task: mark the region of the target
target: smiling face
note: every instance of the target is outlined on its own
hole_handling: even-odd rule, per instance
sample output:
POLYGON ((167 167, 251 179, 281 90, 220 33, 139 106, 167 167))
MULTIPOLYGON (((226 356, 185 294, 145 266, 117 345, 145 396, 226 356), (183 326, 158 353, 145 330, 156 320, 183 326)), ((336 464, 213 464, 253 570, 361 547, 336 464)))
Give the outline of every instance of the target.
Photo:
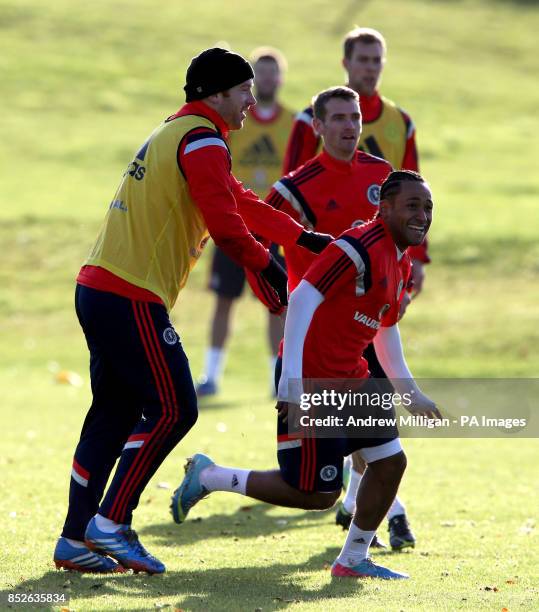
POLYGON ((227 91, 215 95, 215 108, 227 124, 230 130, 237 130, 241 129, 249 107, 255 104, 256 100, 252 93, 253 81, 254 80, 250 79, 240 84, 233 87, 227 91))
POLYGON ((433 205, 431 192, 427 184, 421 181, 401 181, 399 192, 380 202, 380 214, 390 232, 397 247, 402 251, 411 246, 419 245, 424 239, 430 227, 432 220, 433 205))
POLYGON ((355 41, 350 58, 345 57, 343 60, 343 65, 348 75, 348 86, 361 94, 368 96, 373 95, 378 87, 385 61, 385 55, 384 50, 380 42, 375 42, 367 43, 360 41, 355 41))
POLYGON ((331 156, 341 160, 350 160, 355 153, 361 132, 361 115, 358 101, 354 99, 345 99, 334 97, 327 100, 325 104, 325 115, 323 119, 317 118, 313 119, 313 126, 315 130, 323 139, 324 147, 331 156))

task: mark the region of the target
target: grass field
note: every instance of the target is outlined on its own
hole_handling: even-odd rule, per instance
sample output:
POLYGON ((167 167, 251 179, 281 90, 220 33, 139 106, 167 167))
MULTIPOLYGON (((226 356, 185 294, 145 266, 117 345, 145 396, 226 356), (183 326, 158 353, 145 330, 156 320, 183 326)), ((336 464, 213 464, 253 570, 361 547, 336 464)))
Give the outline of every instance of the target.
MULTIPOLYGON (((413 580, 397 584, 331 582, 328 567, 341 547, 344 535, 334 527, 332 513, 309 513, 273 508, 238 497, 215 494, 193 511, 193 520, 178 529, 170 520, 167 507, 171 491, 157 484, 178 484, 185 455, 205 451, 222 463, 263 469, 275 465, 274 413, 270 399, 263 313, 253 299, 245 298, 239 307, 221 396, 203 405, 197 426, 165 462, 143 495, 135 524, 146 546, 166 563, 169 572, 161 577, 126 576, 110 578, 56 574, 50 558, 64 516, 72 454, 90 397, 85 345, 73 312, 73 279, 94 237, 124 167, 152 127, 181 104, 182 75, 191 56, 222 39, 244 54, 258 44, 271 44, 284 50, 291 64, 283 98, 298 109, 319 89, 343 81, 339 64, 341 35, 356 22, 380 28, 388 38, 389 54, 382 90, 409 111, 417 125, 422 169, 435 195, 435 218, 431 234, 432 261, 423 295, 412 307, 401 327, 410 366, 420 377, 538 377, 539 367, 539 232, 536 116, 539 105, 537 35, 539 11, 533 2, 497 0, 290 2, 170 3, 98 0, 91 3, 57 0, 48 7, 35 0, 0 0, 1 148, 0 382, 4 428, 0 458, 3 494, 0 500, 0 589, 5 593, 56 590, 70 593, 72 610, 150 610, 165 606, 187 610, 539 610, 538 470, 539 452, 536 440, 407 440, 409 467, 401 490, 419 543, 414 552, 375 557, 413 575, 413 580), (80 387, 55 383, 57 370, 76 371, 83 379, 80 387)), ((211 302, 204 289, 208 256, 195 271, 172 314, 196 376, 201 368, 211 302)))

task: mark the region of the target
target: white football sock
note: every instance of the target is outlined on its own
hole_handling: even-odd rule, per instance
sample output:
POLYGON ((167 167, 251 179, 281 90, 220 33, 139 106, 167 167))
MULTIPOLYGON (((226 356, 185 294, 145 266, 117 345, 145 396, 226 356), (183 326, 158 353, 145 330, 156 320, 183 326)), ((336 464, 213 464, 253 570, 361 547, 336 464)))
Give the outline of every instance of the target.
POLYGON ((405 514, 405 507, 397 496, 396 496, 387 514, 387 519, 389 520, 395 516, 405 514))
POLYGON ((353 567, 368 557, 368 550, 375 533, 375 531, 368 531, 362 530, 352 522, 349 529, 345 543, 336 561, 345 567, 353 567))
POLYGON ((356 502, 357 494, 360 482, 361 482, 362 474, 357 472, 352 468, 350 470, 350 480, 344 497, 342 503, 346 511, 350 514, 354 514, 356 507, 356 502))
POLYGON ((85 542, 74 540, 69 538, 65 538, 68 543, 75 548, 79 548, 83 549, 88 547, 87 546, 85 543, 85 542))
POLYGON ((205 376, 208 381, 214 382, 218 382, 222 372, 226 352, 223 348, 211 347, 206 351, 205 362, 205 376))
POLYGON ((117 531, 125 525, 119 524, 99 514, 95 514, 96 525, 98 529, 107 533, 113 533, 117 531))
POLYGON ((224 467, 216 465, 211 465, 200 472, 200 483, 209 491, 220 491, 235 492, 246 496, 246 489, 248 476, 251 470, 224 467))

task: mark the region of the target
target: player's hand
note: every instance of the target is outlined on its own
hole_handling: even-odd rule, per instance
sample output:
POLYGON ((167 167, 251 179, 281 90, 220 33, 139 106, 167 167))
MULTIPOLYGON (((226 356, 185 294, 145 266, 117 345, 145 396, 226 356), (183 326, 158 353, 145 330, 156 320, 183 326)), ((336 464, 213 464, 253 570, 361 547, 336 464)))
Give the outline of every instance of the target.
POLYGON ((296 244, 305 248, 317 254, 323 251, 328 244, 334 240, 333 236, 328 234, 320 233, 304 230, 300 235, 296 242, 296 244))
POLYGON ((423 262, 417 259, 413 259, 412 264, 411 274, 412 294, 412 299, 418 296, 422 289, 425 277, 424 266, 423 262))
POLYGON ((288 303, 288 290, 287 285, 288 279, 287 274, 283 267, 276 260, 270 252, 270 258, 268 266, 261 271, 261 275, 271 286, 278 296, 281 305, 286 306, 288 303))
POLYGON ((275 407, 277 409, 279 418, 280 418, 283 423, 287 423, 288 417, 289 403, 284 401, 278 401, 275 407))
POLYGON ((399 315, 398 320, 400 321, 404 315, 408 306, 410 303, 412 298, 409 292, 405 291, 399 307, 399 315))
POLYGON ((441 419, 442 415, 436 406, 435 402, 429 398, 418 389, 411 394, 412 400, 412 404, 405 407, 413 416, 424 416, 428 419, 441 419))

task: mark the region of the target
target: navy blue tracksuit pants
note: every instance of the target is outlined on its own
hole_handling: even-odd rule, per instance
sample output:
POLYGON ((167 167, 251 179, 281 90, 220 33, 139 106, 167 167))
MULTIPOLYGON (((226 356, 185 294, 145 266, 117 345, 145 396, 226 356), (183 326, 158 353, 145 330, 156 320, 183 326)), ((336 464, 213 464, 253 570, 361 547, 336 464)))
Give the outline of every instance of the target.
POLYGON ((82 541, 87 524, 96 511, 118 523, 129 524, 143 490, 164 459, 195 423, 197 418, 197 400, 187 358, 165 308, 161 304, 136 301, 110 293, 77 285, 75 299, 77 316, 84 332, 90 353, 90 370, 93 401, 85 420, 75 454, 71 477, 68 512, 62 536, 82 541), (118 465, 110 485, 103 498, 108 479, 118 458, 118 465))

